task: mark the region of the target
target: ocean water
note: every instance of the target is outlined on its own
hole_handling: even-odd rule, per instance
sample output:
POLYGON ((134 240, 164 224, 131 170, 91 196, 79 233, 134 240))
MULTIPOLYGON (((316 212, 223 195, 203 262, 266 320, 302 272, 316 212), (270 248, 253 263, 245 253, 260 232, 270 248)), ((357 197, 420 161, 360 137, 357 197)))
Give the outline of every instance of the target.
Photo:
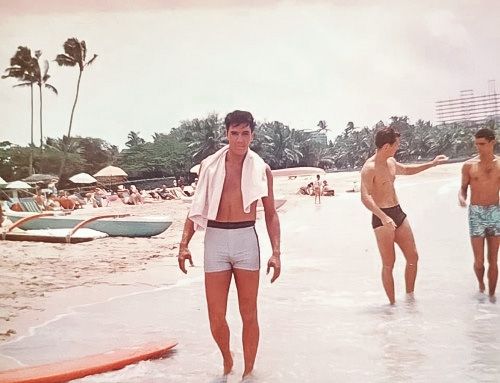
MULTIPOLYGON (((254 382, 500 382, 500 305, 477 293, 477 285, 472 268, 473 259, 467 232, 466 210, 458 207, 456 201, 459 178, 424 181, 419 177, 399 179, 397 187, 402 207, 407 213, 415 235, 420 257, 415 299, 408 299, 404 292, 404 259, 399 251, 394 272, 397 304, 389 307, 380 279, 381 264, 370 224, 370 214, 361 204, 358 193, 323 199, 320 206, 314 205, 313 200, 305 197, 302 206, 284 208, 280 215, 282 227, 282 276, 273 286, 262 269, 259 303, 261 333, 254 382)), ((84 378, 74 382, 83 383, 216 382, 223 366, 219 352, 210 334, 201 272, 191 272, 176 283, 142 292, 118 296, 101 303, 69 308, 68 313, 32 329, 29 335, 0 346, 0 354, 28 365, 44 363, 91 354, 154 340, 174 338, 180 343, 167 358, 135 364, 118 371, 84 378)), ((239 382, 243 367, 240 317, 233 283, 230 295, 227 318, 231 329, 231 343, 235 358, 235 369, 227 381, 239 382)), ((270 247, 263 220, 259 220, 257 226, 261 241, 263 264, 267 261, 270 247)))

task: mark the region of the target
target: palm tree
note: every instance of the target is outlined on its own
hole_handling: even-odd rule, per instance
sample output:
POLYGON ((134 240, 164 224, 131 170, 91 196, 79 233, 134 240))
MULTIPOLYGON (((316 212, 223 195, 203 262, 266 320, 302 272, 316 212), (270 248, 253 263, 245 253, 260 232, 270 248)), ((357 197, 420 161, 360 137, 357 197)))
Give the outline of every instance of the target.
POLYGON ((128 140, 128 141, 124 144, 130 148, 136 147, 145 143, 145 140, 139 136, 140 132, 131 131, 127 136, 128 140))
POLYGON ((291 130, 289 127, 278 121, 263 123, 259 129, 262 130, 265 139, 263 144, 264 148, 262 155, 265 161, 273 168, 285 168, 289 166, 298 164, 300 160, 303 156, 299 149, 299 144, 304 138, 302 132, 291 130))
POLYGON ((43 115, 42 113, 43 107, 42 88, 44 87, 50 90, 57 95, 58 94, 57 89, 53 86, 47 83, 47 82, 50 77, 48 74, 49 65, 47 60, 43 60, 43 70, 40 64, 40 59, 42 52, 38 49, 35 53, 36 61, 37 65, 35 67, 35 76, 36 82, 39 87, 39 113, 40 135, 40 151, 43 152, 43 115))
POLYGON ((14 78, 22 83, 12 86, 15 87, 22 87, 29 86, 31 93, 31 130, 30 128, 31 136, 30 146, 31 146, 29 162, 29 175, 33 175, 33 154, 34 142, 33 119, 33 84, 36 83, 35 68, 36 59, 32 57, 30 49, 26 47, 19 46, 15 54, 10 60, 10 67, 6 68, 7 75, 1 75, 2 79, 10 78, 14 78))
MULTIPOLYGON (((93 63, 97 57, 95 53, 90 60, 86 61, 87 50, 85 41, 80 41, 75 38, 70 38, 63 44, 64 52, 66 53, 57 55, 55 61, 61 66, 67 66, 71 67, 78 66, 79 70, 79 76, 78 76, 76 92, 70 118, 67 137, 69 143, 71 139, 71 135, 72 123, 78 98, 81 79, 84 69, 93 63)), ((61 174, 64 167, 66 155, 63 157, 59 174, 61 174)))
POLYGON ((325 120, 320 120, 317 125, 318 129, 316 130, 319 132, 324 132, 329 131, 327 123, 325 120))
POLYGON ((188 128, 191 131, 189 135, 186 134, 184 138, 186 142, 189 142, 188 147, 192 155, 193 160, 197 163, 218 150, 224 145, 225 139, 225 132, 222 121, 219 118, 217 114, 210 114, 209 116, 203 119, 197 119, 182 122, 180 129, 184 130, 188 128))

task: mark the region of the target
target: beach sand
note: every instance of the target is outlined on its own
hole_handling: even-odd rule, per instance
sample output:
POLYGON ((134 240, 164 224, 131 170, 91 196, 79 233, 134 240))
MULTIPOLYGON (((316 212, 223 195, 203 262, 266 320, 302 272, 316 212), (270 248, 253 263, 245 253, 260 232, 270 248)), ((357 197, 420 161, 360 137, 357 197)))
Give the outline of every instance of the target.
MULTIPOLYGON (((487 381, 500 377, 498 349, 500 325, 498 307, 473 296, 476 286, 467 234, 465 211, 457 206, 456 197, 460 180, 460 164, 447 164, 410 177, 398 177, 396 187, 414 229, 421 258, 417 283, 417 303, 404 302, 403 263, 399 254, 395 275, 398 305, 394 310, 389 308, 380 280, 380 261, 370 225, 370 214, 361 204, 358 193, 346 193, 359 178, 359 172, 331 173, 324 177, 336 191, 336 197, 324 197, 321 206, 315 206, 313 197, 296 194, 298 188, 314 178, 275 178, 275 194, 288 200, 279 211, 282 227, 283 275, 271 286, 265 272, 261 273, 260 315, 262 335, 257 364, 261 382, 322 381, 473 381, 483 377, 487 381)), ((126 344, 164 336, 176 338, 180 343, 172 357, 156 363, 142 364, 119 372, 88 378, 84 382, 209 382, 220 368, 220 357, 209 331, 203 292, 202 235, 197 232, 191 243, 195 264, 186 277, 177 269, 176 252, 188 206, 178 200, 139 206, 114 205, 107 210, 143 215, 167 214, 175 223, 164 233, 152 239, 109 238, 78 245, 27 243, 1 243, 0 274, 3 342, 0 346, 0 369, 15 368, 21 363, 36 364, 103 351, 126 344)), ((233 285, 231 290, 228 314, 236 356, 235 369, 241 369, 241 327, 233 285)), ((266 262, 270 250, 261 215, 257 223, 262 252, 262 262, 266 262)))

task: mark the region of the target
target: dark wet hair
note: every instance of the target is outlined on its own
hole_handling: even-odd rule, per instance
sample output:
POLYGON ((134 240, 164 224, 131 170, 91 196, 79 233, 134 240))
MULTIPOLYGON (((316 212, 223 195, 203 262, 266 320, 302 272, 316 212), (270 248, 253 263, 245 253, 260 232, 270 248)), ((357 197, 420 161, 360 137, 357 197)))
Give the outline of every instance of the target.
POLYGON ((494 140, 495 140, 495 132, 492 130, 488 128, 482 128, 475 133, 475 138, 484 138, 488 141, 490 142, 494 140))
POLYGON ((393 127, 382 127, 376 131, 375 138, 375 144, 378 149, 382 148, 385 144, 390 144, 390 145, 394 144, 397 138, 400 137, 400 133, 396 131, 393 127))
POLYGON ((227 115, 224 121, 227 132, 230 126, 248 125, 253 133, 255 126, 255 122, 253 117, 250 112, 246 111, 235 110, 227 115))

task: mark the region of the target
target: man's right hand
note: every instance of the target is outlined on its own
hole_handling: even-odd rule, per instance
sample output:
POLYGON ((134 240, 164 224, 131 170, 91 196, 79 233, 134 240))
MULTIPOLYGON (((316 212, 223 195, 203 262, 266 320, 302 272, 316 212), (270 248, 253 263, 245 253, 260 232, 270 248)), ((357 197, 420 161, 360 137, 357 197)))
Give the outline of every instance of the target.
POLYGON ((459 205, 462 207, 466 207, 467 205, 467 201, 461 196, 458 197, 459 203, 459 205))
POLYGON ((181 246, 179 250, 178 259, 179 267, 182 272, 186 274, 187 274, 187 271, 185 267, 185 260, 189 260, 191 266, 194 266, 192 259, 190 249, 189 251, 188 247, 181 246))
POLYGON ((382 220, 383 226, 392 230, 396 230, 396 225, 393 219, 388 216, 387 216, 382 220))

